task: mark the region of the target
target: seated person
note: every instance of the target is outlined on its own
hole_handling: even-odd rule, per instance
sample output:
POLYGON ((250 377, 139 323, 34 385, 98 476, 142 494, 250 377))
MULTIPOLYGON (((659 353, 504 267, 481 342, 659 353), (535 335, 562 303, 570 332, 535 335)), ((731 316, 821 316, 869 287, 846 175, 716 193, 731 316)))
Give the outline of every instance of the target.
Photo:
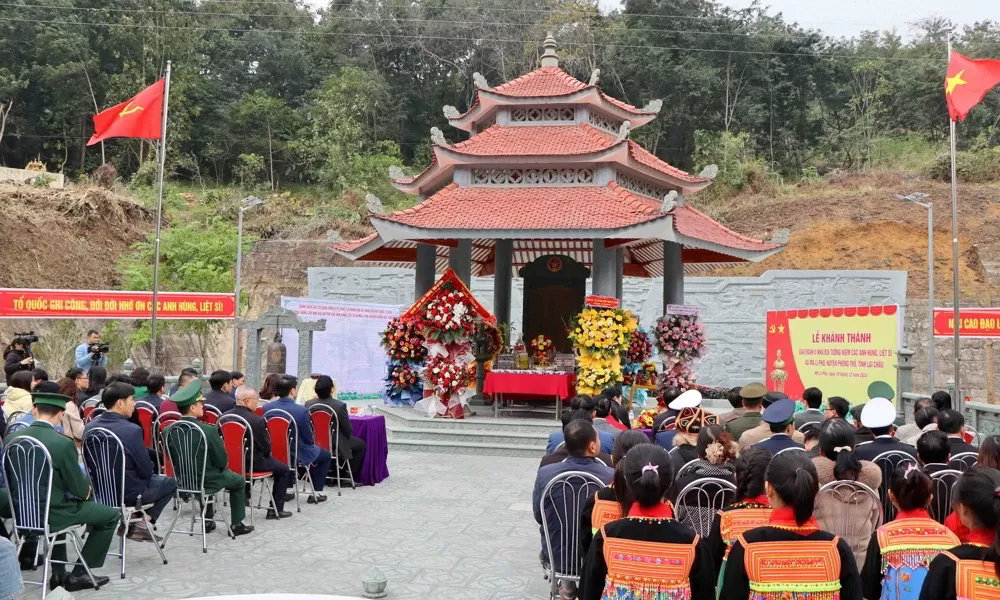
MULTIPOLYGON (((590 415, 590 420, 593 421, 596 413, 596 403, 592 398, 588 397, 577 396, 571 402, 571 410, 586 410, 590 415)), ((614 435, 605 431, 598 430, 601 444, 600 452, 604 454, 609 454, 612 452, 614 443, 614 435)), ((546 453, 551 453, 555 451, 564 440, 562 429, 550 433, 547 443, 546 453)))
POLYGON ((949 409, 939 412, 937 421, 938 429, 946 434, 949 439, 951 455, 954 456, 961 453, 978 453, 979 448, 967 442, 965 437, 966 433, 964 416, 960 412, 949 409))
POLYGON ((947 435, 940 431, 928 431, 920 436, 917 441, 917 457, 925 472, 929 475, 949 468, 948 464, 951 458, 949 439, 947 435))
MULTIPOLYGON (((578 409, 567 411, 562 413, 561 418, 563 426, 562 431, 565 436, 565 429, 572 421, 580 419, 585 420, 592 420, 592 413, 584 409, 578 409)), ((561 462, 571 455, 565 445, 543 456, 539 465, 539 469, 550 464, 561 462)), ((602 451, 598 453, 597 459, 606 465, 611 466, 613 463, 612 456, 602 451)))
MULTIPOLYGON (((253 472, 271 472, 273 476, 273 493, 274 507, 267 511, 266 519, 271 520, 290 518, 292 513, 284 510, 287 489, 294 484, 293 473, 287 465, 273 458, 271 454, 271 442, 265 419, 255 413, 259 399, 256 390, 247 386, 241 386, 237 391, 235 401, 238 406, 224 414, 238 416, 246 420, 253 434, 253 472)), ((247 485, 247 496, 250 497, 249 483, 247 485)))
POLYGON ((327 406, 335 412, 337 419, 334 425, 340 428, 333 433, 337 436, 337 447, 340 463, 347 462, 356 481, 362 469, 367 445, 365 441, 356 437, 352 437, 352 427, 349 417, 348 409, 345 403, 334 398, 335 386, 331 377, 324 375, 316 379, 314 391, 318 397, 307 401, 304 405, 307 409, 313 405, 318 404, 327 406))
POLYGON ((857 454, 860 459, 872 461, 881 454, 891 451, 903 452, 916 458, 916 449, 912 446, 901 441, 893 435, 895 429, 894 422, 896 415, 895 407, 888 399, 877 397, 869 400, 864 406, 861 413, 861 422, 875 436, 873 441, 857 444, 857 454))
POLYGON ((928 406, 916 411, 914 416, 915 420, 916 433, 907 438, 896 435, 904 442, 915 447, 919 438, 925 432, 938 430, 937 426, 938 410, 932 406, 928 406))
POLYGON ((330 453, 315 444, 309 413, 305 407, 297 404, 294 398, 296 394, 297 378, 289 375, 283 375, 275 385, 275 392, 278 398, 264 405, 265 418, 270 410, 278 409, 289 413, 294 420, 298 429, 297 450, 298 462, 302 465, 308 466, 315 494, 310 495, 307 502, 313 504, 326 501, 326 496, 321 493, 325 487, 326 479, 329 474, 332 458, 330 453))
POLYGON ((163 375, 158 373, 153 373, 147 380, 147 394, 142 397, 136 398, 136 401, 144 401, 149 403, 159 412, 162 403, 165 390, 165 379, 163 375))
MULTIPOLYGON (((207 443, 207 454, 204 478, 205 495, 210 496, 222 490, 228 491, 230 495, 229 502, 231 513, 232 532, 236 537, 253 532, 254 527, 246 525, 242 522, 245 517, 246 499, 244 475, 235 473, 228 469, 228 458, 221 438, 215 426, 204 423, 199 420, 204 414, 200 381, 194 381, 178 391, 172 399, 178 406, 183 420, 194 423, 203 430, 207 443)), ((176 437, 168 437, 166 442, 170 445, 170 452, 180 453, 184 449, 172 445, 180 442, 176 437)), ((214 515, 214 503, 207 506, 206 519, 211 519, 214 515)), ((205 532, 215 530, 215 522, 210 520, 205 522, 205 532)))
MULTIPOLYGON (((111 431, 122 441, 125 453, 125 502, 127 507, 135 507, 137 500, 141 499, 142 504, 149 504, 153 505, 146 513, 150 521, 155 524, 163 510, 173 497, 177 486, 174 478, 156 474, 156 467, 144 445, 142 428, 128 420, 134 412, 134 387, 125 383, 113 383, 105 389, 102 395, 102 404, 107 410, 85 426, 85 431, 89 432, 96 428, 102 428, 111 431)), ((145 527, 138 527, 133 523, 126 534, 131 539, 141 541, 157 541, 145 527)))
POLYGON ((230 372, 227 371, 217 370, 210 375, 209 382, 211 389, 204 397, 205 404, 212 406, 217 409, 222 413, 227 412, 235 407, 235 401, 230 394, 232 377, 230 372))
POLYGON ((178 379, 178 384, 171 392, 171 396, 166 398, 161 402, 159 410, 160 414, 167 412, 180 412, 177 404, 173 401, 172 396, 176 394, 178 390, 186 387, 196 380, 199 384, 200 390, 200 380, 197 374, 187 372, 189 369, 184 369, 178 379))

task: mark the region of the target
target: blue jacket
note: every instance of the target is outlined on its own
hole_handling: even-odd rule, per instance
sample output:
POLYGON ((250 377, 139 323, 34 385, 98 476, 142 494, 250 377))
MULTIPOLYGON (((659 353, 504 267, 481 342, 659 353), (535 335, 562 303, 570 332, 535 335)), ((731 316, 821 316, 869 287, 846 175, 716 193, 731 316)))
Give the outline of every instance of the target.
MULTIPOLYGON (((543 490, 559 474, 571 471, 580 471, 592 474, 596 476, 607 485, 612 481, 614 470, 592 457, 582 457, 570 456, 563 461, 544 466, 538 470, 532 496, 532 508, 535 520, 540 526, 542 522, 541 502, 543 490)), ((559 531, 559 523, 566 520, 567 515, 559 513, 564 511, 556 511, 557 507, 570 506, 572 501, 563 499, 564 487, 556 485, 550 492, 551 502, 546 502, 546 513, 553 545, 553 553, 556 558, 562 556, 561 547, 561 535, 559 531)), ((540 527, 543 554, 547 557, 548 553, 545 543, 544 528, 540 527)), ((567 524, 573 527, 579 527, 579 522, 567 524)), ((584 498, 580 497, 578 505, 582 507, 584 498)), ((558 569, 563 565, 553 565, 558 569)))
MULTIPOLYGON (((615 436, 608 432, 598 431, 601 447, 601 452, 607 454, 611 455, 614 446, 615 436)), ((550 433, 547 443, 546 454, 550 454, 556 450, 560 443, 564 442, 564 434, 561 429, 550 433)))
POLYGON ((757 442, 754 446, 765 449, 774 454, 782 450, 789 448, 797 448, 804 449, 804 445, 795 441, 787 434, 782 433, 778 434, 773 434, 771 438, 757 442))
POLYGON ((89 344, 85 342, 76 347, 75 353, 75 363, 77 367, 88 371, 93 366, 99 366, 106 367, 108 363, 108 358, 106 355, 101 357, 99 361, 95 362, 92 357, 92 355, 88 352, 89 344))
POLYGON ((309 465, 316 461, 319 456, 321 449, 315 443, 311 425, 311 421, 308 410, 303 406, 297 404, 294 399, 285 397, 266 403, 263 408, 266 417, 268 411, 275 409, 283 410, 291 414, 297 426, 298 431, 297 448, 299 462, 305 465, 309 465))
POLYGON ((142 429, 121 415, 109 411, 103 413, 85 426, 86 433, 98 427, 110 430, 122 441, 126 457, 125 474, 125 500, 127 504, 134 503, 138 495, 145 491, 152 476, 155 472, 155 467, 144 444, 142 429))

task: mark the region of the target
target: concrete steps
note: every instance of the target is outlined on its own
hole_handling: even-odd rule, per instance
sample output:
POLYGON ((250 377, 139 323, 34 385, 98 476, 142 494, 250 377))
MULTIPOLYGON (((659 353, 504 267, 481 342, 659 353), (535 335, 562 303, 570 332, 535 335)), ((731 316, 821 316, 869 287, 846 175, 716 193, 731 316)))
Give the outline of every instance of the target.
MULTIPOLYGON (((560 426, 553 418, 511 418, 473 417, 465 420, 433 419, 407 408, 377 407, 377 411, 385 417, 390 449, 419 452, 521 457, 541 457, 544 453, 549 434, 560 426)), ((490 407, 475 407, 479 414, 492 413, 490 407)))

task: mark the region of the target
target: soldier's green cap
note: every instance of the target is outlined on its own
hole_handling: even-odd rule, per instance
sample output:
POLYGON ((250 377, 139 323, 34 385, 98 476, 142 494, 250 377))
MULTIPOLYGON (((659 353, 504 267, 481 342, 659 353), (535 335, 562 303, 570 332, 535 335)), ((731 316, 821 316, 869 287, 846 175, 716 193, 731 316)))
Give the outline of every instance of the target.
POLYGON ((882 381, 875 381, 870 384, 867 390, 867 392, 869 399, 878 398, 883 398, 891 400, 895 397, 895 393, 892 387, 889 383, 882 381))
POLYGON ((50 405, 65 410, 66 403, 72 400, 67 396, 55 393, 40 392, 32 394, 32 398, 33 404, 41 404, 50 405))
POLYGON ((170 399, 179 407, 188 406, 192 405, 202 398, 201 389, 201 381, 197 380, 190 383, 176 392, 170 399))

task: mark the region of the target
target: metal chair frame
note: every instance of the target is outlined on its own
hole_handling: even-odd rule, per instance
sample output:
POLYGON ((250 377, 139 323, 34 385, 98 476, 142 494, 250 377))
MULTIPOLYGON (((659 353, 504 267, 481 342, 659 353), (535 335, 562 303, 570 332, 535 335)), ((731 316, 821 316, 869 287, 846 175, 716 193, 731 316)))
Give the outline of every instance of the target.
POLYGON ((812 426, 817 426, 821 425, 822 421, 809 421, 795 429, 800 433, 804 433, 804 431, 812 426))
POLYGON ((558 475, 547 484, 541 494, 539 507, 542 518, 543 534, 549 559, 546 575, 550 582, 550 598, 554 599, 558 593, 558 582, 564 580, 579 583, 583 560, 580 541, 580 529, 579 525, 584 503, 600 489, 607 486, 596 475, 580 471, 568 471, 558 475), (556 507, 556 519, 561 542, 561 551, 558 570, 552 543, 555 523, 550 523, 546 509, 547 502, 556 507), (563 493, 561 507, 551 497, 556 486, 561 486, 563 493))
POLYGON ((682 477, 687 474, 687 471, 694 468, 694 463, 699 462, 701 459, 696 458, 684 464, 677 472, 674 476, 674 481, 678 480, 682 477))
POLYGON ((340 429, 339 418, 334 410, 329 406, 322 404, 315 404, 308 408, 310 415, 310 421, 313 427, 314 438, 318 440, 319 436, 316 431, 315 423, 312 421, 313 414, 321 412, 331 417, 331 426, 327 428, 327 436, 328 444, 326 449, 331 452, 337 471, 336 479, 338 496, 342 496, 341 489, 342 478, 340 474, 341 470, 346 467, 349 475, 352 489, 356 489, 356 485, 352 468, 349 461, 345 460, 341 464, 339 452, 339 433, 340 429))
MULTIPOLYGON (((836 480, 821 486, 817 496, 817 500, 825 494, 834 496, 838 502, 845 504, 849 503, 845 498, 845 494, 849 494, 846 498, 853 500, 857 494, 868 495, 872 502, 871 514, 877 514, 876 529, 883 523, 883 513, 881 507, 881 500, 877 492, 860 481, 836 480)), ((872 532, 863 532, 861 528, 868 526, 868 520, 848 520, 842 517, 843 513, 835 511, 834 523, 828 523, 820 522, 819 525, 825 530, 847 540, 853 540, 858 536, 854 534, 866 533, 864 539, 868 539, 872 532)))
POLYGON ((167 475, 166 470, 164 434, 165 428, 174 422, 180 420, 182 416, 178 411, 166 411, 158 414, 153 424, 153 448, 156 455, 157 463, 157 469, 160 474, 167 475), (165 419, 169 421, 164 423, 165 419))
POLYGON ((793 447, 789 447, 781 450, 777 452, 774 456, 777 456, 784 453, 789 452, 796 452, 794 451, 803 452, 808 452, 803 448, 793 447))
POLYGON ((216 494, 207 494, 204 486, 207 463, 207 438, 199 426, 193 422, 180 420, 169 424, 164 432, 165 447, 168 459, 174 470, 177 483, 175 499, 186 504, 197 499, 201 506, 200 512, 192 511, 190 530, 176 530, 175 525, 181 513, 178 509, 160 545, 164 549, 171 534, 175 532, 193 535, 198 532, 194 530, 196 519, 200 520, 203 552, 207 554, 207 534, 205 526, 206 520, 224 523, 231 538, 236 539, 229 522, 221 511, 211 519, 206 519, 206 512, 210 503, 216 503, 216 494), (171 436, 181 437, 180 449, 176 457, 170 446, 171 436), (185 436, 194 437, 195 445, 186 442, 185 436))
MULTIPOLYGON (((146 518, 146 511, 153 507, 153 503, 143 504, 141 494, 137 497, 134 507, 127 507, 125 499, 125 476, 126 456, 123 443, 115 433, 105 428, 95 427, 85 432, 82 444, 85 466, 92 486, 95 501, 118 510, 121 515, 121 521, 126 528, 134 524, 141 523, 155 540, 152 525, 146 518)), ((119 557, 121 564, 120 578, 124 579, 126 572, 126 535, 121 535, 119 543, 119 553, 109 552, 108 555, 119 557)), ((159 544, 154 544, 164 565, 168 562, 159 544)))
POLYGON ((212 425, 217 425, 218 421, 222 416, 222 412, 216 407, 207 403, 203 405, 203 416, 199 420, 204 423, 212 425), (214 420, 210 419, 207 415, 213 415, 214 420))
POLYGON ((973 436, 971 444, 977 447, 982 444, 982 435, 975 429, 970 426, 966 425, 965 427, 965 431, 973 436))
MULTIPOLYGON (((244 475, 246 483, 250 485, 250 501, 252 506, 253 487, 255 483, 261 483, 257 506, 258 509, 262 508, 261 503, 266 488, 271 503, 269 508, 279 518, 273 491, 273 472, 269 472, 265 475, 256 473, 254 469, 253 457, 254 443, 253 431, 248 421, 242 416, 235 414, 227 414, 220 419, 217 426, 224 440, 226 436, 226 425, 232 425, 241 427, 241 452, 239 457, 235 459, 239 461, 237 465, 240 469, 229 469, 244 475)), ((252 509, 250 515, 251 526, 254 526, 254 515, 252 509)), ((235 457, 229 456, 230 466, 235 457)))
POLYGON ((8 425, 5 436, 8 436, 13 433, 17 431, 27 428, 30 424, 24 421, 17 421, 8 425))
POLYGON ((85 423, 89 423, 99 416, 107 411, 106 407, 101 406, 97 406, 92 409, 83 419, 85 423))
MULTIPOLYGON (((75 525, 56 531, 51 531, 49 521, 53 468, 51 455, 42 443, 28 436, 20 436, 7 442, 0 457, 9 492, 15 542, 19 553, 24 543, 23 535, 39 534, 44 552, 42 582, 23 581, 27 584, 42 585, 42 600, 46 597, 52 563, 75 566, 75 562, 54 560, 51 556, 55 545, 72 545, 79 557, 79 563, 83 566, 95 589, 100 589, 91 570, 82 556, 82 542, 77 531, 80 525, 75 525)), ((33 560, 37 563, 37 550, 33 560)))
POLYGON ((6 424, 9 426, 15 422, 19 419, 30 414, 26 411, 16 410, 6 417, 6 424))
MULTIPOLYGON (((288 423, 287 430, 287 435, 284 441, 288 446, 287 455, 289 468, 293 471, 295 477, 294 490, 297 512, 301 512, 301 506, 299 498, 300 493, 306 493, 315 498, 318 494, 315 489, 309 469, 309 465, 302 465, 304 473, 301 477, 298 471, 299 464, 297 442, 299 438, 297 423, 290 413, 282 409, 271 409, 266 411, 264 417, 269 426, 270 434, 270 419, 279 418, 284 420, 288 423), (299 491, 299 483, 308 482, 311 492, 299 491)), ((272 434, 272 448, 276 442, 272 434)))
POLYGON ((882 508, 883 519, 886 523, 894 520, 897 512, 888 495, 889 488, 891 484, 892 475, 895 468, 904 463, 910 462, 916 465, 917 461, 911 454, 897 450, 891 450, 880 454, 875 457, 872 462, 879 467, 882 474, 882 480, 878 492, 882 508))
POLYGON ((86 422, 87 421, 91 411, 100 406, 101 402, 98 397, 93 397, 86 400, 82 403, 80 407, 80 411, 82 419, 86 422))
POLYGON ((736 486, 732 483, 723 479, 711 477, 706 477, 694 481, 689 484, 677 495, 675 503, 675 512, 677 520, 688 525, 698 534, 707 539, 711 531, 713 519, 718 511, 733 501, 736 491, 736 486), (692 493, 696 494, 695 506, 691 506, 686 497, 692 493), (716 487, 715 491, 710 491, 710 487, 716 487), (702 500, 707 500, 703 505, 702 500))
POLYGON ((978 454, 974 452, 963 452, 952 456, 947 464, 949 469, 957 470, 963 473, 978 463, 978 454))
POLYGON ((954 486, 963 473, 962 471, 954 469, 942 469, 931 474, 933 499, 929 511, 933 519, 939 523, 943 524, 946 518, 951 514, 952 510, 954 486))

